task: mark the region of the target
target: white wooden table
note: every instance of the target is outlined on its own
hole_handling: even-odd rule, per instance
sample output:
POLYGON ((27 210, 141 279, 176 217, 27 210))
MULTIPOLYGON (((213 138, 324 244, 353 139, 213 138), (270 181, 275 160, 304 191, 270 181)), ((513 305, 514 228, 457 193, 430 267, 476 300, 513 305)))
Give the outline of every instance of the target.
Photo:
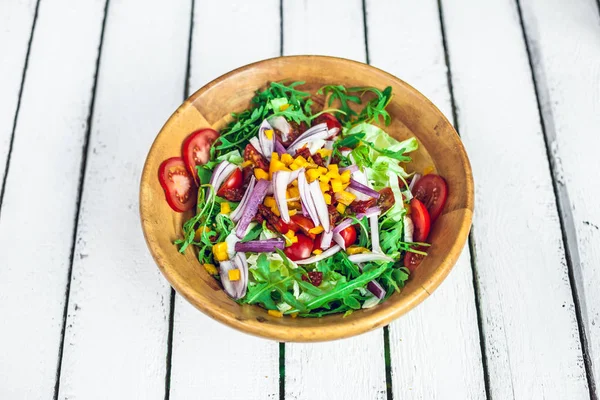
POLYGON ((0 0, 0 399, 487 399, 597 399, 600 374, 600 16, 598 0, 57 0, 0 0), (228 70, 256 60, 290 54, 328 54, 368 62, 400 77, 427 95, 457 126, 469 154, 475 177, 476 207, 470 241, 454 271, 428 301, 384 329, 342 341, 317 344, 281 344, 244 335, 207 318, 174 293, 154 265, 142 237, 138 213, 138 185, 145 155, 162 124, 187 95, 228 70))

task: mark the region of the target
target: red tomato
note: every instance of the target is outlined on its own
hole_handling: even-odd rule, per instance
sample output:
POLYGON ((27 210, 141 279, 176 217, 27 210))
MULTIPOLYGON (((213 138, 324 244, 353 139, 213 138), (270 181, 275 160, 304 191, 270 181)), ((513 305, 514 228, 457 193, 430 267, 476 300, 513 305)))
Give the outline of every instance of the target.
POLYGON ((218 138, 219 134, 214 130, 210 128, 205 128, 194 132, 187 137, 183 143, 182 148, 182 153, 185 164, 196 182, 199 183, 199 181, 195 167, 198 165, 202 165, 209 161, 210 153, 210 145, 218 138))
POLYGON ((289 224, 289 228, 296 232, 300 230, 312 239, 316 238, 314 234, 309 233, 309 230, 314 228, 314 224, 312 220, 302 215, 297 214, 290 217, 291 220, 289 224))
POLYGON ((313 240, 306 236, 302 234, 297 234, 298 241, 290 246, 285 248, 284 252, 290 260, 295 261, 307 258, 311 256, 313 249, 313 240))
MULTIPOLYGON (((424 258, 425 256, 423 255, 410 252, 406 252, 404 259, 404 267, 406 267, 411 273, 415 271, 416 269, 420 264, 424 258)), ((423 251, 426 251, 426 247, 420 247, 416 249, 423 251)))
POLYGON ((186 168, 183 159, 179 157, 174 157, 166 160, 160 165, 158 173, 159 181, 164 191, 167 202, 174 211, 180 212, 184 212, 193 208, 197 200, 197 188, 193 180, 191 175, 186 168))
POLYGON ((357 234, 356 230, 353 225, 352 225, 348 227, 339 232, 344 241, 345 245, 346 248, 354 244, 357 238, 357 234))
POLYGON ((227 190, 232 189, 238 189, 242 187, 243 183, 243 178, 242 171, 238 168, 236 168, 223 183, 217 192, 217 195, 223 198, 227 190))
POLYGON ((412 191, 414 197, 420 200, 426 207, 433 223, 441 213, 447 199, 448 191, 447 185, 444 179, 438 175, 432 174, 428 174, 419 179, 415 184, 412 191))
POLYGON ((410 201, 411 211, 411 218, 413 222, 414 226, 413 241, 418 242, 425 242, 428 236, 430 230, 431 222, 429 214, 426 207, 420 200, 414 198, 410 201))
POLYGON ((340 130, 337 132, 341 131, 341 125, 337 118, 333 115, 329 113, 324 113, 317 117, 312 125, 316 125, 322 123, 326 123, 328 129, 338 128, 340 130))

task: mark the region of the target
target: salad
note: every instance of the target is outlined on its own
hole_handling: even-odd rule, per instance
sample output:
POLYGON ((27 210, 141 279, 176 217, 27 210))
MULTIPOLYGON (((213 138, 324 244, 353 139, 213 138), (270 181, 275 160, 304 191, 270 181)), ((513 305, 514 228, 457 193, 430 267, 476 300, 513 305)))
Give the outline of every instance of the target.
POLYGON ((298 88, 305 82, 271 82, 264 91, 257 91, 250 109, 232 115, 233 121, 218 133, 212 129, 201 129, 191 134, 183 143, 182 156, 165 160, 158 171, 168 204, 177 212, 195 211, 183 226, 182 237, 174 242, 182 253, 191 247, 196 250, 200 264, 221 283, 224 291, 238 303, 261 305, 273 316, 315 317, 373 307, 400 290, 426 254, 431 225, 442 212, 448 193, 447 183, 429 167, 424 171, 407 171, 406 166, 419 144, 415 137, 400 142, 388 135, 380 126, 388 126, 392 120, 386 109, 392 97, 391 86, 382 90, 372 87, 346 88, 340 85, 327 85, 318 90, 315 98, 298 88), (322 111, 314 112, 316 99, 324 99, 326 105, 322 111))

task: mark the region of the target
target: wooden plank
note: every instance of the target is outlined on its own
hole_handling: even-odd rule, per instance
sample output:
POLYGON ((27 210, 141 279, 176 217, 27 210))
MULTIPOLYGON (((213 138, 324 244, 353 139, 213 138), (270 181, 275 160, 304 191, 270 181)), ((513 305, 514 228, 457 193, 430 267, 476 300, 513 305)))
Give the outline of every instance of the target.
POLYGON ((112 399, 121 398, 164 399, 170 287, 156 267, 148 251, 140 229, 138 203, 140 174, 148 149, 165 120, 180 103, 185 81, 190 5, 188 0, 122 0, 109 3, 97 88, 74 260, 62 365, 59 398, 112 399))
MULTIPOLYGON (((405 316, 389 325, 393 397, 403 399, 446 399, 451 392, 454 398, 467 399, 485 399, 483 369, 469 251, 466 247, 454 270, 443 284, 428 300, 405 316)), ((368 40, 371 63, 405 80, 431 99, 451 121, 452 110, 437 2, 433 0, 415 2, 408 0, 394 1, 367 1, 367 12, 368 40)))
POLYGON ((578 296, 582 322, 586 332, 590 370, 596 381, 600 375, 600 298, 597 288, 600 283, 599 265, 600 261, 600 211, 595 200, 600 196, 600 184, 597 179, 590 179, 590 173, 600 170, 600 161, 595 150, 600 147, 600 139, 594 127, 600 126, 600 21, 597 2, 590 0, 580 0, 572 2, 524 0, 521 6, 534 69, 555 179, 561 207, 561 214, 572 264, 574 281, 578 296))
POLYGON ((33 0, 5 0, 0 3, 0 51, 2 55, 0 59, 0 88, 3 88, 0 92, 0 207, 1 205, 1 186, 4 175, 13 131, 15 114, 18 106, 28 51, 29 43, 32 33, 37 1, 33 0))
MULTIPOLYGON (((372 332, 353 338, 326 343, 312 344, 286 344, 285 363, 285 397, 292 399, 386 399, 386 391, 383 330, 379 329, 372 332)), ((366 54, 362 2, 358 0, 347 1, 339 0, 331 0, 318 2, 283 1, 284 38, 283 51, 285 55, 298 54, 324 54, 344 57, 366 62, 366 54), (331 18, 344 9, 343 18, 331 18)))
MULTIPOLYGON (((199 393, 206 394, 211 398, 230 399, 246 398, 251 399, 279 398, 279 347, 277 343, 245 335, 211 319, 194 308, 180 296, 176 294, 172 351, 171 400, 197 398, 199 393)), ((242 65, 262 59, 278 56, 280 51, 280 35, 279 0, 262 0, 258 2, 244 2, 240 3, 208 1, 195 3, 190 72, 190 90, 194 91, 218 76, 242 65), (235 26, 234 30, 218 35, 214 33, 223 30, 222 18, 225 14, 228 25, 235 26), (233 32, 255 32, 258 27, 262 33, 258 36, 252 34, 238 35, 233 32)))
MULTIPOLYGON (((80 167, 93 86, 104 5, 102 1, 73 3, 69 1, 48 0, 41 3, 31 48, 27 74, 22 96, 0 222, 0 313, 3 327, 0 347, 0 398, 53 398, 63 321, 66 285, 72 250, 72 240, 78 195, 80 167), (75 14, 78 18, 64 18, 75 14), (78 68, 64 68, 75 64, 78 68)), ((20 14, 23 10, 13 14, 31 30, 30 18, 20 14)), ((14 48, 8 58, 24 53, 14 48)))
POLYGON ((589 397, 579 337, 557 211, 532 80, 516 7, 514 2, 465 0, 458 2, 442 0, 444 19, 460 130, 473 166, 475 186, 474 242, 484 338, 489 378, 489 390, 492 398, 547 399, 581 399, 589 397))

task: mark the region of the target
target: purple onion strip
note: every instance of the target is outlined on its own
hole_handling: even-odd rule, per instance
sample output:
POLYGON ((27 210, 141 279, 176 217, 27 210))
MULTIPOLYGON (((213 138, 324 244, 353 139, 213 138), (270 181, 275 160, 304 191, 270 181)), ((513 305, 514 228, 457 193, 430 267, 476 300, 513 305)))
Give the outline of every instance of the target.
POLYGON ((236 236, 240 239, 244 237, 246 230, 252 219, 256 214, 258 210, 258 205, 263 202, 265 196, 268 188, 272 182, 262 179, 260 179, 255 185, 253 190, 244 209, 243 214, 236 228, 236 236))
POLYGON ((235 252, 254 252, 258 253, 265 252, 273 252, 277 249, 283 250, 285 246, 284 240, 280 239, 270 239, 266 240, 257 240, 245 242, 237 242, 235 245, 235 252))
POLYGON ((349 187, 359 192, 374 198, 378 199, 380 196, 379 192, 376 191, 361 183, 360 183, 353 179, 350 179, 350 183, 349 187))

